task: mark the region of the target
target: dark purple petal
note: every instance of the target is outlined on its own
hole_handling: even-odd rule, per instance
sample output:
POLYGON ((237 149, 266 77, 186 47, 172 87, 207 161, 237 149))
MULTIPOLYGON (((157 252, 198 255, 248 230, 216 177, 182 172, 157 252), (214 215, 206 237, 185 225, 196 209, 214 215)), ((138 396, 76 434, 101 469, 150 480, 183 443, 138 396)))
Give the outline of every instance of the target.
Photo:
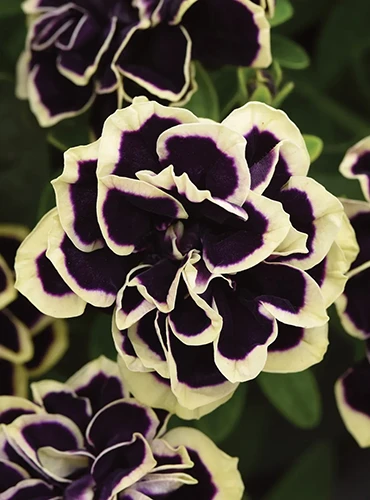
POLYGON ((16 300, 9 304, 8 308, 23 324, 27 326, 28 329, 33 330, 45 317, 42 313, 27 300, 24 296, 19 294, 16 299, 16 300))
POLYGON ((356 259, 352 264, 351 269, 355 269, 363 264, 370 261, 370 238, 368 228, 369 230, 370 218, 370 211, 368 212, 360 212, 350 218, 351 224, 355 231, 356 237, 360 250, 358 255, 356 259))
POLYGON ((34 479, 25 479, 19 483, 10 491, 11 495, 6 499, 13 500, 59 500, 60 498, 57 493, 53 491, 53 488, 42 480, 34 479))
POLYGON ((0 378, 1 382, 0 387, 0 395, 17 395, 26 396, 27 392, 27 385, 28 379, 26 371, 22 366, 17 365, 12 362, 2 359, 0 359, 0 378))
POLYGON ((149 439, 153 438, 158 426, 158 421, 154 413, 151 409, 142 406, 132 399, 128 399, 114 402, 102 409, 91 422, 86 434, 88 440, 94 447, 98 453, 109 447, 121 443, 129 443, 133 437, 134 433, 136 432, 141 434, 149 439))
POLYGON ((304 336, 304 329, 302 328, 293 326, 278 322, 278 335, 274 342, 268 346, 268 352, 285 351, 291 349, 299 345, 302 340, 304 336))
POLYGON ((27 473, 17 465, 11 462, 0 460, 0 494, 10 488, 14 486, 25 478, 27 477, 27 473))
POLYGON ((191 43, 188 33, 180 26, 171 26, 160 24, 149 29, 135 31, 117 59, 116 63, 125 78, 129 78, 161 98, 177 101, 181 99, 190 81, 190 51, 191 43))
POLYGON ((259 29, 255 22, 253 13, 246 4, 236 0, 206 0, 196 2, 185 14, 182 23, 188 31, 193 43, 193 57, 208 66, 216 67, 228 64, 239 66, 250 66, 256 58, 261 48, 259 41, 260 33, 259 29))
POLYGON ((93 498, 96 485, 95 481, 90 474, 87 474, 75 480, 69 485, 67 487, 65 491, 64 490, 63 500, 74 500, 85 499, 93 498))

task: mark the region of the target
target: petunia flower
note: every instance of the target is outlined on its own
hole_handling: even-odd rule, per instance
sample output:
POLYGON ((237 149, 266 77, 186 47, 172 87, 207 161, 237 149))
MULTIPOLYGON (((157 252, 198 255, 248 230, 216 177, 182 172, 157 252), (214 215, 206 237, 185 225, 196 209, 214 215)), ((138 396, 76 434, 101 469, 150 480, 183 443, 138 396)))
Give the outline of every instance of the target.
POLYGON ((267 67, 271 62, 270 39, 270 28, 263 8, 250 0, 97 0, 74 0, 70 2, 59 0, 26 0, 22 5, 29 22, 28 33, 25 50, 19 59, 17 93, 18 97, 27 99, 41 126, 51 126, 64 119, 81 113, 92 106, 92 120, 96 128, 114 111, 122 106, 123 100, 132 101, 133 97, 144 94, 167 103, 185 103, 196 89, 192 60, 197 60, 209 67, 218 67, 224 65, 267 67))
POLYGON ((180 500, 190 498, 197 500, 241 500, 244 487, 236 465, 238 461, 222 452, 211 440, 198 430, 182 427, 166 431, 169 414, 143 405, 131 397, 121 380, 116 363, 101 357, 84 366, 64 384, 51 380, 45 380, 31 384, 33 402, 23 398, 1 396, 0 401, 0 495, 3 500, 16 500, 22 498, 38 500, 148 500, 163 499, 180 500))
POLYGON ((67 328, 64 321, 46 316, 41 313, 22 295, 18 295, 14 285, 14 273, 13 269, 16 250, 28 233, 27 229, 21 226, 2 224, 0 228, 0 395, 10 395, 25 396, 28 392, 28 377, 38 377, 53 367, 66 352, 68 341, 67 328))
POLYGON ((351 248, 355 243, 340 202, 308 175, 309 156, 300 132, 284 113, 261 103, 250 103, 230 114, 221 124, 199 119, 187 110, 166 107, 139 97, 132 105, 115 113, 106 121, 101 138, 96 143, 67 150, 63 174, 53 182, 57 206, 46 215, 20 248, 16 258, 17 288, 43 312, 60 318, 81 315, 87 303, 100 307, 115 306, 112 323, 114 342, 121 357, 120 364, 133 395, 151 405, 165 408, 186 418, 198 417, 229 399, 240 383, 254 378, 266 367, 267 371, 289 372, 302 370, 321 360, 327 348, 327 308, 343 290, 346 272, 355 255, 351 248))
MULTIPOLYGON (((370 316, 368 308, 368 299, 370 295, 369 281, 370 255, 370 236, 369 232, 370 216, 370 137, 366 137, 348 150, 339 168, 340 172, 348 179, 357 179, 360 183, 365 201, 342 199, 343 204, 356 236, 359 248, 358 254, 347 274, 348 280, 344 291, 336 302, 337 311, 344 328, 350 335, 366 341, 366 347, 368 352, 368 341, 370 337, 370 316)), ((369 391, 370 367, 368 359, 364 359, 348 370, 336 382, 335 391, 338 408, 348 430, 353 436, 361 447, 370 447, 370 395, 369 391)))

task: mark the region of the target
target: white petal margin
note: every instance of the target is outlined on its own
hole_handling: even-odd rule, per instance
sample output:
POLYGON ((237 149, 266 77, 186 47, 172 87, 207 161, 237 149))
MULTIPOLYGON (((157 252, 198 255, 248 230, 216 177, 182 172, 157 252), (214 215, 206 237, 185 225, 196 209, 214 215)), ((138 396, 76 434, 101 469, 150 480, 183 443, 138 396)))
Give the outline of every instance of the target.
MULTIPOLYGON (((32 358, 34 350, 33 345, 31 339, 30 333, 27 327, 19 320, 9 310, 5 309, 0 313, 6 316, 8 320, 12 323, 16 330, 16 334, 18 342, 18 347, 16 351, 10 349, 5 346, 0 342, 0 358, 5 359, 11 362, 19 364, 24 363, 28 361, 32 358)), ((1 337, 1 331, 0 334, 1 337)))
POLYGON ((277 322, 261 303, 259 309, 259 313, 264 316, 273 321, 273 329, 270 336, 264 345, 258 345, 246 355, 244 359, 230 359, 223 356, 221 354, 217 347, 218 345, 218 339, 214 342, 215 352, 215 362, 221 373, 232 383, 244 382, 256 378, 263 369, 264 369, 268 355, 268 347, 276 339, 278 332, 277 322))
MULTIPOLYGON (((51 415, 45 413, 41 414, 22 415, 4 428, 6 436, 12 445, 16 450, 26 461, 30 462, 38 467, 49 476, 55 480, 65 483, 69 483, 71 481, 58 474, 64 472, 63 466, 59 471, 54 472, 44 467, 39 456, 39 451, 47 447, 41 447, 35 450, 22 435, 23 428, 29 425, 35 425, 45 423, 57 423, 67 429, 75 438, 79 449, 84 449, 84 438, 76 424, 69 419, 61 415, 51 415)), ((78 469, 80 464, 79 460, 75 464, 78 469)), ((60 451, 52 447, 55 452, 60 451)), ((75 462, 74 457, 71 461, 75 462)))
POLYGON ((18 497, 24 498, 24 490, 29 488, 33 488, 39 486, 44 486, 46 490, 49 489, 50 491, 50 500, 60 500, 61 497, 57 497, 53 496, 52 489, 53 488, 42 480, 38 479, 33 479, 24 479, 14 486, 3 492, 1 496, 1 500, 12 500, 18 497))
POLYGON ((271 64, 272 60, 271 49, 270 34, 271 30, 270 25, 266 17, 264 9, 252 1, 248 0, 235 0, 243 5, 250 11, 254 14, 254 22, 257 27, 259 31, 259 36, 258 41, 260 45, 260 48, 257 55, 250 65, 251 67, 262 68, 267 68, 271 64))
POLYGON ((303 337, 297 345, 291 348, 279 351, 269 351, 263 371, 273 373, 294 373, 302 371, 320 362, 323 358, 327 350, 329 344, 328 335, 328 323, 319 327, 304 329, 303 337))
POLYGON ((314 219, 315 234, 312 243, 312 250, 309 255, 301 259, 297 259, 293 258, 286 261, 291 264, 302 269, 309 269, 319 263, 326 256, 338 233, 342 224, 344 210, 343 206, 339 200, 316 181, 310 178, 298 176, 293 176, 283 188, 282 191, 297 190, 305 193, 312 208, 314 219))
MULTIPOLYGON (((249 191, 250 183, 250 175, 245 156, 246 141, 242 135, 229 129, 221 124, 209 122, 205 123, 180 124, 167 130, 160 135, 157 142, 157 154, 162 161, 168 157, 167 142, 173 138, 184 138, 211 139, 219 151, 233 160, 236 169, 237 187, 235 191, 226 198, 227 201, 236 205, 242 206, 246 199, 249 191)), ((212 176, 212 170, 208 173, 212 176)))
POLYGON ((122 357, 124 363, 127 368, 130 372, 150 372, 151 368, 146 367, 136 353, 136 351, 134 355, 125 351, 122 345, 125 340, 125 336, 131 344, 130 338, 129 340, 128 336, 127 331, 121 331, 117 326, 114 316, 112 322, 112 334, 115 347, 120 358, 122 357))
POLYGON ((79 250, 89 252, 94 250, 103 246, 103 240, 97 240, 90 244, 85 244, 74 230, 75 217, 70 192, 70 186, 75 184, 79 179, 79 163, 92 160, 97 160, 99 151, 99 140, 91 144, 85 146, 81 146, 68 149, 64 154, 64 168, 62 174, 51 182, 55 192, 57 209, 61 225, 69 238, 79 250))
POLYGON ((349 374, 352 369, 346 371, 336 382, 335 387, 335 394, 338 410, 348 431, 354 438, 357 442, 359 446, 363 448, 370 447, 370 416, 362 412, 356 410, 348 404, 345 397, 345 393, 343 383, 343 379, 349 374))
POLYGON ((17 295, 16 289, 14 287, 13 275, 12 272, 7 265, 4 259, 0 256, 0 273, 4 274, 6 283, 5 284, 5 289, 0 292, 0 310, 5 307, 15 299, 17 295))
POLYGON ((198 419, 210 413, 230 399, 237 388, 239 384, 234 384, 232 392, 223 397, 218 400, 208 404, 191 409, 184 407, 179 401, 171 389, 169 381, 161 381, 155 373, 151 372, 144 373, 132 372, 127 368, 122 357, 118 356, 118 363, 122 378, 132 394, 140 402, 151 407, 163 409, 175 414, 179 417, 186 420, 198 419))
POLYGON ((66 385, 77 392, 79 390, 89 385, 93 378, 100 374, 117 379, 120 383, 122 392, 122 397, 129 397, 129 391, 123 383, 121 377, 118 364, 104 356, 99 356, 99 357, 85 365, 71 377, 66 381, 66 385))
POLYGON ((144 97, 136 97, 131 105, 123 109, 118 110, 109 117, 105 122, 101 138, 98 163, 97 176, 100 178, 113 173, 115 166, 120 158, 120 149, 122 133, 127 132, 139 131, 148 119, 155 115, 161 118, 172 118, 176 119, 181 123, 188 123, 199 122, 199 119, 192 113, 185 109, 163 106, 154 101, 149 101, 144 97))
MULTIPOLYGON (((340 173, 345 177, 349 179, 358 179, 360 183, 364 197, 370 202, 370 195, 369 182, 370 176, 367 174, 356 174, 352 172, 353 167, 358 161, 361 155, 365 153, 370 153, 370 136, 368 136, 363 139, 350 148, 345 155, 339 167, 340 173)), ((370 168, 369 173, 370 175, 370 168)))
POLYGON ((238 469, 238 459, 231 457, 219 449, 210 439, 197 429, 180 427, 170 431, 164 435, 163 439, 173 447, 181 445, 185 446, 187 450, 196 452, 212 478, 212 482, 217 492, 212 498, 212 500, 241 500, 244 492, 244 487, 242 479, 238 469))
MULTIPOLYGON (((299 129, 290 119, 285 112, 276 109, 263 103, 255 102, 250 102, 231 112, 229 116, 224 119, 222 123, 226 126, 245 136, 256 126, 260 132, 266 131, 272 133, 279 142, 285 140, 293 144, 298 147, 293 154, 289 154, 287 160, 289 170, 294 175, 306 175, 310 165, 310 157, 303 137, 299 129)), ((247 0, 248 4, 252 3, 247 0)))
POLYGON ((55 208, 48 212, 40 221, 34 229, 23 242, 18 250, 15 261, 15 266, 16 279, 15 288, 28 298, 27 299, 44 314, 57 318, 70 317, 75 317, 83 314, 87 303, 83 300, 72 291, 63 295, 53 295, 45 291, 39 277, 36 260, 43 252, 47 250, 49 233, 54 225, 54 220, 57 215, 57 209, 55 208))
MULTIPOLYGON (((289 325, 310 328, 324 325, 329 319, 327 314, 323 296, 319 287, 315 281, 306 272, 289 265, 283 264, 301 273, 305 281, 305 293, 304 304, 300 311, 296 314, 286 311, 275 306, 266 301, 261 300, 267 310, 278 320, 289 325)), ((267 262, 264 264, 271 266, 280 265, 272 262, 267 262)))

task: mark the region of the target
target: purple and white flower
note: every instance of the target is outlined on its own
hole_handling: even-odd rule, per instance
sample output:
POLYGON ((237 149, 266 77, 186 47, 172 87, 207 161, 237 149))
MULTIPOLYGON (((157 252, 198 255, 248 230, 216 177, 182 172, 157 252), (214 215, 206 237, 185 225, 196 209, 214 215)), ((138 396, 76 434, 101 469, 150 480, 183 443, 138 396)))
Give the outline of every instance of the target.
POLYGON ((145 500, 165 499, 181 500, 189 497, 199 500, 241 500, 244 488, 237 466, 237 459, 230 457, 217 448, 211 440, 198 430, 182 427, 166 432, 169 414, 143 405, 131 397, 121 380, 116 363, 101 357, 84 366, 64 384, 51 380, 44 380, 31 385, 33 402, 19 397, 1 396, 0 401, 0 496, 3 500, 16 500, 23 498, 38 500, 145 500))
POLYGON ((101 138, 95 143, 66 151, 63 174, 53 182, 58 206, 48 213, 22 245, 17 256, 17 288, 42 312, 58 317, 69 317, 81 315, 87 303, 100 307, 116 306, 113 316, 113 338, 121 358, 120 363, 133 395, 153 406, 161 406, 186 418, 198 417, 229 399, 239 383, 255 378, 261 371, 288 372, 303 370, 322 359, 327 347, 327 308, 343 291, 346 271, 355 256, 351 249, 355 243, 340 202, 308 175, 309 156, 300 132, 284 113, 261 103, 250 103, 230 114, 221 124, 198 118, 185 109, 168 108, 140 97, 132 105, 115 113, 106 121, 101 138))
POLYGON ((28 391, 28 377, 38 377, 54 366, 65 353, 68 343, 67 327, 65 322, 44 315, 39 311, 22 295, 18 295, 14 285, 14 261, 17 248, 29 232, 23 226, 2 224, 0 228, 0 395, 9 395, 26 396, 28 391))
POLYGON ((17 93, 20 98, 27 99, 41 126, 51 126, 63 119, 80 114, 93 105, 92 121, 96 128, 112 113, 122 106, 123 100, 132 101, 133 97, 144 94, 166 103, 185 103, 196 89, 193 60, 197 60, 209 67, 226 65, 266 67, 271 63, 270 30, 264 8, 250 0, 97 0, 75 0, 67 3, 61 0, 26 0, 23 4, 23 10, 30 20, 25 50, 19 60, 17 93))

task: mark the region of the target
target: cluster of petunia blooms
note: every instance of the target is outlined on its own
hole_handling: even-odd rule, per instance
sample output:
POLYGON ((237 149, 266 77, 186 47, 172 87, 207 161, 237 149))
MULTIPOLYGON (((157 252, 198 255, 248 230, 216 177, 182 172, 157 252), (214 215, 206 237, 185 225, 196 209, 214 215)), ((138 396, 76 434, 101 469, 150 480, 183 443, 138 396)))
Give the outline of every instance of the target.
POLYGON ((166 430, 170 414, 162 410, 154 410, 140 403, 132 397, 122 381, 117 364, 101 356, 83 367, 65 383, 48 380, 32 383, 31 388, 33 401, 13 396, 0 396, 0 496, 2 500, 154 500, 158 499, 181 500, 192 498, 202 500, 241 500, 243 493, 243 484, 237 468, 237 459, 229 457, 219 449, 201 431, 184 427, 166 430))
POLYGON ((41 312, 58 318, 82 315, 86 305, 112 309, 112 332, 122 372, 131 393, 142 403, 175 413, 183 418, 198 418, 227 401, 241 383, 254 378, 262 371, 282 373, 301 371, 321 360, 328 346, 328 308, 343 292, 347 271, 359 252, 354 234, 340 201, 307 175, 310 161, 303 137, 285 113, 261 103, 251 102, 231 113, 221 124, 197 117, 186 109, 167 107, 142 97, 107 118, 100 140, 65 152, 64 172, 52 182, 56 195, 56 208, 48 212, 19 248, 16 259, 17 287, 41 312))
POLYGON ((367 353, 366 357, 344 373, 337 382, 335 389, 338 407, 346 426, 361 447, 370 447, 370 357, 369 353, 370 325, 369 303, 370 287, 370 137, 366 137, 348 150, 340 166, 341 174, 350 179, 357 179, 360 183, 365 201, 342 199, 345 211, 354 229, 360 250, 348 273, 348 280, 344 292, 338 299, 336 303, 338 313, 344 328, 353 337, 364 340, 367 353))
POLYGON ((66 351, 68 344, 67 324, 62 320, 47 317, 38 310, 23 296, 18 294, 14 286, 14 261, 17 248, 29 232, 25 227, 17 225, 0 224, 0 231, 0 368, 0 395, 9 395, 26 396, 28 391, 28 383, 29 377, 38 377, 48 371, 59 361, 66 351))
POLYGON ((91 122, 95 131, 101 131, 101 126, 105 119, 125 102, 131 102, 134 96, 146 95, 167 104, 180 104, 188 101, 197 88, 194 61, 199 61, 209 68, 217 68, 225 65, 267 67, 271 64, 270 27, 267 16, 273 16, 275 0, 71 0, 26 0, 22 6, 28 20, 28 32, 25 49, 18 62, 17 96, 28 100, 41 126, 51 126, 63 119, 82 113, 91 107, 91 122))

